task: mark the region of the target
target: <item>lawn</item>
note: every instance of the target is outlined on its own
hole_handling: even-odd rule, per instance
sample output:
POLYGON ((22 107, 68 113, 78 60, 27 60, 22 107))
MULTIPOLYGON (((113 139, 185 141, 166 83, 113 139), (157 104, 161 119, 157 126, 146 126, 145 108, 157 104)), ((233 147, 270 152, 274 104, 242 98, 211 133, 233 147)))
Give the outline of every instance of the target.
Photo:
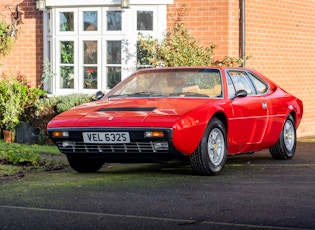
MULTIPOLYGON (((63 169, 69 167, 68 163, 63 154, 59 152, 58 148, 54 145, 31 145, 12 143, 7 143, 0 139, 0 180, 7 177, 23 177, 26 173, 35 172, 49 171, 63 169)), ((298 142, 304 143, 303 142, 315 143, 315 137, 306 137, 304 138, 299 138, 298 142)))
POLYGON ((36 153, 41 154, 41 153, 50 154, 61 154, 58 149, 57 146, 53 145, 35 145, 37 144, 32 145, 13 143, 7 143, 3 140, 0 140, 0 147, 1 151, 7 151, 12 149, 23 148, 29 149, 36 153))
POLYGON ((47 171, 61 169, 68 167, 68 163, 63 159, 61 159, 64 155, 59 152, 58 148, 54 145, 32 145, 13 143, 7 143, 0 139, 0 178, 11 176, 24 176, 24 174, 28 172, 47 171))

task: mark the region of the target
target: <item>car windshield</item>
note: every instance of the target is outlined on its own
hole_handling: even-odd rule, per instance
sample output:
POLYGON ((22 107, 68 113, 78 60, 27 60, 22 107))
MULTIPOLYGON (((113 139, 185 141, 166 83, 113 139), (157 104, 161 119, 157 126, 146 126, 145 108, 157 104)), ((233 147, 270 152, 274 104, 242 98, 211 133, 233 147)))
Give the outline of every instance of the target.
POLYGON ((186 97, 222 97, 222 90, 221 75, 219 69, 198 68, 194 69, 194 68, 157 68, 153 69, 149 69, 138 71, 119 84, 111 91, 107 94, 107 98, 122 97, 179 97, 177 96, 186 97))

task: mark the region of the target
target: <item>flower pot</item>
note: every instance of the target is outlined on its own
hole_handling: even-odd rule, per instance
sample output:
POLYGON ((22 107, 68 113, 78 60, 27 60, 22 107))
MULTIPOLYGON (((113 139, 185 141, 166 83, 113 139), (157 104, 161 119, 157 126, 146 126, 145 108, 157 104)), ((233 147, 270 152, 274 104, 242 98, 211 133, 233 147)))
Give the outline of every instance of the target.
POLYGON ((3 136, 5 141, 11 143, 12 141, 12 134, 10 130, 3 130, 3 136))

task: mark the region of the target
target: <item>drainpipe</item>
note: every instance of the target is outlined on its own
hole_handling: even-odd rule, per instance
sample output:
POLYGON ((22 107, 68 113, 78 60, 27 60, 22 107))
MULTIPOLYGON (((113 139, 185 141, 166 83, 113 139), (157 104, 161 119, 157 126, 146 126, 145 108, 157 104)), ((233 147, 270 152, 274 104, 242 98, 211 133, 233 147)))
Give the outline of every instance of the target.
POLYGON ((245 0, 241 0, 240 7, 240 25, 241 39, 240 43, 241 47, 240 46, 241 56, 244 62, 243 63, 242 67, 245 67, 246 61, 245 46, 246 48, 245 39, 245 7, 245 0))

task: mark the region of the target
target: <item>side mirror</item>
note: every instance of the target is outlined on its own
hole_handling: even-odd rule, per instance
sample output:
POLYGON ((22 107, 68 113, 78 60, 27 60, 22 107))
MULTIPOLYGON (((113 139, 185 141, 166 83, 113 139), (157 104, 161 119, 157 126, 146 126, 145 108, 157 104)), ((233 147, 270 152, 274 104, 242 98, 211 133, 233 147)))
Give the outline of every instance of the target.
POLYGON ((247 91, 243 90, 238 90, 235 94, 234 98, 240 97, 241 98, 248 96, 247 95, 247 91))
POLYGON ((97 91, 95 95, 96 99, 96 100, 100 100, 104 95, 105 94, 101 91, 97 91))

